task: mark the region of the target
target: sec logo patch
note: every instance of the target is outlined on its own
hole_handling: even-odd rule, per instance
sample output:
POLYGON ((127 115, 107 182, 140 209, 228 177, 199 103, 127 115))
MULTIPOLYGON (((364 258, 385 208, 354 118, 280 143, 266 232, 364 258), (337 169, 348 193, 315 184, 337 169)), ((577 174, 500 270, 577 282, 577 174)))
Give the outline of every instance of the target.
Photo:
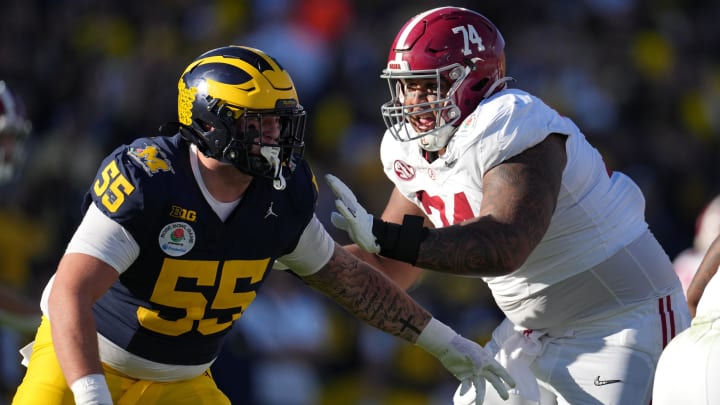
POLYGON ((393 164, 393 169, 397 177, 403 180, 407 181, 412 180, 415 176, 415 168, 409 164, 401 160, 396 160, 393 164))
POLYGON ((195 233, 191 226, 183 222, 175 222, 167 225, 162 229, 159 235, 159 243, 161 250, 170 256, 176 257, 181 256, 189 252, 193 247, 195 243, 195 233))

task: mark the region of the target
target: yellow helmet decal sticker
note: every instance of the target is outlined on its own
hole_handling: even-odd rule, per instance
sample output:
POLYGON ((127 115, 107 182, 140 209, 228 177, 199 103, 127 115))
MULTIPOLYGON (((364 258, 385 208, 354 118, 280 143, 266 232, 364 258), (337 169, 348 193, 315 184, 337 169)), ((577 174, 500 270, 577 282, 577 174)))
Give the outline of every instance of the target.
POLYGON ((187 88, 182 79, 178 83, 178 89, 179 93, 178 102, 178 115, 180 123, 187 125, 192 125, 192 111, 191 111, 195 98, 197 91, 196 87, 187 88))

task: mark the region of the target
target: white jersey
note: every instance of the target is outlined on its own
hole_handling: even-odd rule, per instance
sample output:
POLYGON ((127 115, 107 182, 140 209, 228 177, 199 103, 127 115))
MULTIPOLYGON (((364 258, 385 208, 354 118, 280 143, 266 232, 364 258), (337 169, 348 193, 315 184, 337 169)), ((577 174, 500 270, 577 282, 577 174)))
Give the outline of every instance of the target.
MULTIPOLYGON (((446 153, 431 163, 424 159, 417 143, 396 141, 387 131, 382 141, 381 157, 385 173, 405 197, 420 206, 436 227, 444 227, 478 216, 483 196, 483 176, 492 168, 542 141, 552 132, 566 135, 567 164, 564 170, 557 205, 548 230, 540 243, 521 267, 509 275, 483 278, 488 284, 498 304, 511 319, 512 309, 525 299, 563 281, 596 267, 636 240, 649 233, 644 216, 645 200, 639 188, 630 178, 619 172, 610 173, 597 150, 588 143, 584 136, 571 120, 560 115, 536 97, 518 89, 506 89, 481 102, 475 111, 465 119, 449 142, 446 153)), ((665 294, 678 285, 670 261, 659 246, 642 247, 645 252, 658 252, 662 257, 662 280, 655 284, 651 295, 665 294)), ((637 288, 643 295, 648 282, 644 273, 637 288)), ((574 282, 565 284, 574 288, 581 282, 576 277, 574 282)), ((513 321, 522 323, 526 318, 520 314, 513 321)), ((539 320, 533 326, 540 327, 549 323, 539 320)), ((626 282, 632 284, 633 277, 626 282)))

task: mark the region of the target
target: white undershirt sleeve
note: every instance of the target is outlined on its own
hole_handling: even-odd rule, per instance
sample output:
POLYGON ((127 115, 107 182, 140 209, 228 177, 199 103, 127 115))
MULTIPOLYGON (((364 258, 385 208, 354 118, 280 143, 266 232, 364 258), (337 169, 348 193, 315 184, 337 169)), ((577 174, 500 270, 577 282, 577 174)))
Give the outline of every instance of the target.
POLYGON ((90 205, 81 223, 67 246, 65 253, 83 253, 97 258, 112 266, 118 273, 122 273, 138 258, 140 251, 140 247, 129 232, 125 228, 102 213, 94 204, 90 205))
MULTIPOLYGON (((306 227, 302 234, 298 243, 292 252, 277 259, 279 263, 287 267, 300 276, 308 276, 313 274, 320 270, 330 259, 334 251, 335 245, 334 241, 317 217, 314 214, 313 217, 306 227)), ((281 266, 276 266, 273 268, 284 270, 285 268, 281 266)))

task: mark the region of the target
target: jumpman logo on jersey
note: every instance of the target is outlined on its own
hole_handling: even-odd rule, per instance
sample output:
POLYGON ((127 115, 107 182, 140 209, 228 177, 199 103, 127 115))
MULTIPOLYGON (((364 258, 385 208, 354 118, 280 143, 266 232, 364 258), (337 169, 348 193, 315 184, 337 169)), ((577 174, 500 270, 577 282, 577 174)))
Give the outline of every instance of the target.
POLYGON ((271 202, 270 206, 268 208, 265 217, 264 215, 264 219, 266 219, 271 216, 278 217, 278 216, 273 210, 273 206, 274 202, 271 202))

